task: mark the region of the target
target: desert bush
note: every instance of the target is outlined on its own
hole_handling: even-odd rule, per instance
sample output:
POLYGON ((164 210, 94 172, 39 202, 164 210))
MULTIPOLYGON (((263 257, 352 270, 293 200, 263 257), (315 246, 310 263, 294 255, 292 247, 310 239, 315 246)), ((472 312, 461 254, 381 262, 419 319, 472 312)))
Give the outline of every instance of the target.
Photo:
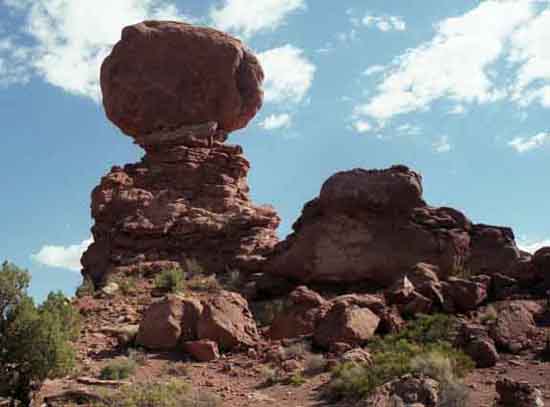
POLYGON ((298 342, 285 347, 282 350, 282 357, 284 360, 293 359, 302 359, 306 357, 310 349, 309 345, 303 342, 298 342))
POLYGON ((100 373, 100 379, 105 380, 124 380, 135 374, 137 363, 133 359, 127 358, 125 359, 117 360, 110 363, 103 367, 100 373))
POLYGON ((76 296, 80 298, 86 296, 92 296, 94 295, 96 290, 95 286, 93 282, 90 278, 84 278, 81 284, 76 290, 76 296))
POLYGON ((271 386, 279 383, 284 380, 284 376, 281 370, 276 368, 269 365, 262 365, 259 371, 260 376, 263 378, 263 386, 271 386))
POLYGON ((69 301, 60 293, 50 294, 42 305, 37 306, 27 293, 30 277, 29 272, 5 261, 0 268, 0 397, 7 397, 19 401, 24 405, 30 404, 30 394, 34 385, 48 378, 58 377, 70 373, 74 366, 74 353, 70 341, 78 336, 78 314, 72 307, 69 301))
POLYGON ((189 376, 189 369, 187 365, 185 363, 181 362, 169 362, 164 366, 163 371, 164 374, 170 376, 174 376, 178 377, 185 376, 189 376))
POLYGON ((223 288, 219 281, 217 279, 215 275, 204 276, 202 275, 195 275, 185 282, 185 286, 189 289, 195 291, 200 291, 204 292, 215 293, 221 291, 223 288))
POLYGON ((217 407, 222 405, 220 399, 210 393, 202 392, 194 392, 188 383, 176 380, 172 380, 164 383, 139 383, 122 387, 112 394, 103 396, 104 401, 94 404, 94 407, 217 407))
POLYGON ((128 359, 136 364, 140 366, 146 365, 148 360, 147 354, 144 350, 135 348, 133 349, 128 349, 127 354, 128 359))
POLYGON ((306 383, 307 381, 303 375, 302 372, 298 371, 294 373, 289 377, 285 380, 285 384, 291 385, 294 386, 300 386, 306 383))
POLYGON ((122 294, 127 296, 132 294, 136 292, 137 288, 137 284, 136 277, 134 276, 122 276, 124 277, 119 277, 115 282, 117 283, 122 294))
POLYGON ((155 277, 155 288, 166 291, 174 293, 181 291, 185 285, 185 275, 181 268, 176 267, 168 269, 163 270, 155 277))
POLYGON ((401 332, 373 340, 369 347, 373 360, 372 366, 345 363, 337 366, 332 373, 332 378, 327 390, 327 395, 332 398, 365 398, 378 386, 407 374, 417 372, 430 376, 439 381, 445 382, 453 382, 462 377, 474 368, 474 363, 468 356, 453 347, 449 341, 452 337, 455 323, 453 319, 444 315, 434 315, 432 316, 422 316, 411 322, 401 332))
POLYGON ((314 375, 325 371, 327 367, 327 361, 322 354, 313 354, 306 357, 304 372, 309 375, 314 375))

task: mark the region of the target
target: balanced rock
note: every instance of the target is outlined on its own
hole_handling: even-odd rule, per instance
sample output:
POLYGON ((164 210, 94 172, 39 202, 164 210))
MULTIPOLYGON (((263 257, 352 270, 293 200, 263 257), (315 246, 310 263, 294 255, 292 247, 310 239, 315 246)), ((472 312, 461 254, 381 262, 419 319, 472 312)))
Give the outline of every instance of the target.
POLYGON ((102 70, 102 87, 107 116, 132 137, 147 152, 140 163, 112 168, 92 193, 93 243, 82 258, 83 274, 98 284, 104 283, 108 275, 122 271, 158 271, 157 265, 176 264, 185 269, 188 259, 195 259, 210 273, 219 273, 231 268, 255 270, 278 240, 275 231, 280 221, 272 206, 254 206, 250 200, 247 176, 250 166, 240 146, 224 144, 230 130, 244 126, 254 115, 261 104, 262 71, 256 60, 239 41, 217 31, 173 22, 145 22, 123 29, 122 38, 104 64, 102 70))
POLYGON ((103 64, 101 70, 101 87, 103 94, 103 103, 109 119, 128 135, 137 136, 168 129, 175 129, 181 126, 216 121, 224 131, 232 131, 246 126, 262 105, 263 94, 261 87, 264 75, 257 59, 239 40, 217 30, 173 21, 146 21, 123 29, 121 38, 103 64))

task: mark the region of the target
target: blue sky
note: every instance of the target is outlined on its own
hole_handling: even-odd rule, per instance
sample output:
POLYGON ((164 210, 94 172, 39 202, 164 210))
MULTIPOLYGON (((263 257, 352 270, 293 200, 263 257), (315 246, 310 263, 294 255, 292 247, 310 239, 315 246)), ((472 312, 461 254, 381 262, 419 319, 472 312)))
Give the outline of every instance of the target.
POLYGON ((279 236, 285 237, 305 202, 318 194, 322 182, 336 171, 357 167, 376 168, 403 162, 424 175, 425 196, 431 204, 452 206, 463 210, 473 221, 512 226, 522 245, 531 249, 550 242, 550 219, 547 215, 550 189, 546 187, 550 165, 550 130, 548 126, 550 95, 550 2, 546 0, 481 1, 431 0, 350 0, 346 1, 280 0, 94 0, 0 0, 0 117, 2 121, 2 153, 0 180, 3 190, 0 206, 0 259, 8 259, 32 271, 32 294, 41 299, 50 290, 62 289, 70 295, 79 282, 78 258, 90 240, 90 192, 112 165, 138 161, 143 152, 106 120, 99 101, 98 70, 103 58, 118 39, 123 26, 146 19, 178 19, 221 28, 243 39, 259 56, 266 72, 266 105, 247 129, 232 134, 230 142, 242 144, 252 165, 249 180, 255 202, 274 204, 283 220, 279 236))

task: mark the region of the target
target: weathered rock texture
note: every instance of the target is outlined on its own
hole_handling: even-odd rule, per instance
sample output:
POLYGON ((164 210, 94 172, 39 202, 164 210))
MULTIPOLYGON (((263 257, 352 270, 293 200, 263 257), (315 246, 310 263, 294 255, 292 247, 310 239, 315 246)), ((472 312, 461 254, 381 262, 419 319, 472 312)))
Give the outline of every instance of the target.
POLYGON ((217 30, 177 22, 147 21, 124 28, 121 38, 101 67, 101 87, 103 94, 103 103, 108 117, 127 135, 138 136, 162 130, 211 121, 218 122, 223 130, 232 131, 246 126, 262 105, 263 94, 261 87, 263 72, 255 56, 248 51, 239 40, 217 30))
POLYGON ((250 167, 240 146, 224 144, 229 130, 242 127, 254 116, 262 101, 261 83, 263 76, 261 68, 255 59, 239 41, 217 31, 173 22, 145 22, 124 29, 121 40, 103 64, 101 80, 105 107, 108 117, 147 151, 141 162, 113 168, 92 192, 92 215, 95 221, 92 231, 95 242, 82 257, 83 273, 98 283, 121 267, 141 267, 144 271, 162 269, 158 265, 185 264, 186 259, 196 258, 210 272, 222 272, 228 267, 251 269, 277 241, 275 231, 280 221, 272 207, 252 205, 246 178, 250 167))
POLYGON ((301 216, 293 226, 294 232, 284 241, 279 243, 265 268, 266 272, 291 277, 303 282, 352 282, 368 280, 384 285, 390 285, 419 262, 431 263, 441 279, 467 270, 473 274, 487 274, 513 272, 522 255, 515 245, 512 230, 482 225, 473 225, 465 215, 452 208, 435 208, 427 205, 422 198, 422 184, 420 175, 404 166, 395 166, 385 170, 371 170, 357 169, 338 173, 329 178, 323 185, 319 196, 305 205, 301 216))

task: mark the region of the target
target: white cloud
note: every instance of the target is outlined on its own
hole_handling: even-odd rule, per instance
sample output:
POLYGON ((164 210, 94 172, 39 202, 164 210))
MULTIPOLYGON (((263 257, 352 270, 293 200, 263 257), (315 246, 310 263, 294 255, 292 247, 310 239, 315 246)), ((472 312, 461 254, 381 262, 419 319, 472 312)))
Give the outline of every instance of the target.
POLYGON ((354 124, 353 122, 353 127, 357 132, 362 133, 366 133, 373 129, 370 123, 364 120, 357 120, 354 124))
POLYGON ((290 102, 297 103, 302 101, 312 85, 316 69, 315 65, 310 62, 303 54, 303 51, 289 44, 280 47, 268 50, 259 54, 258 57, 261 63, 265 73, 264 89, 266 102, 281 103, 286 103, 290 102))
POLYGON ((543 11, 528 23, 521 26, 511 37, 511 50, 508 60, 512 63, 519 64, 519 68, 517 72, 513 89, 513 96, 520 104, 526 105, 537 99, 545 107, 550 107, 550 86, 546 85, 550 79, 550 49, 548 45, 550 42, 550 8, 543 11), (529 87, 538 81, 546 84, 538 88, 529 87))
POLYGON ((259 125, 266 130, 274 130, 284 128, 290 128, 292 124, 292 118, 289 114, 285 113, 283 114, 273 114, 265 118, 259 125))
POLYGON ((42 76, 45 81, 70 93, 89 97, 97 101, 100 99, 99 80, 99 67, 112 46, 120 37, 121 28, 148 19, 187 19, 184 15, 180 14, 173 3, 163 0, 97 0, 93 1, 53 0, 4 0, 5 4, 15 12, 24 13, 26 21, 26 33, 34 44, 20 48, 16 51, 28 54, 25 60, 26 68, 42 76))
POLYGON ((417 136, 421 134, 422 132, 421 128, 418 126, 407 123, 402 125, 401 125, 396 129, 398 133, 405 134, 411 136, 417 136))
POLYGON ((507 94, 496 87, 487 71, 503 54, 507 42, 515 31, 533 17, 534 13, 531 0, 507 1, 488 0, 483 2, 472 10, 463 15, 445 19, 438 24, 436 33, 433 39, 416 47, 399 56, 387 70, 387 73, 377 87, 377 92, 367 103, 356 106, 355 113, 384 122, 397 115, 429 109, 432 102, 444 97, 459 103, 485 103, 501 99, 507 94))
POLYGON ((224 0, 223 7, 211 8, 210 16, 215 26, 223 30, 232 31, 239 33, 245 37, 249 37, 258 32, 266 30, 274 30, 282 24, 287 15, 295 11, 305 8, 305 0, 224 0))
POLYGON ((370 76, 373 75, 377 73, 383 72, 385 69, 386 68, 382 65, 373 65, 369 67, 362 73, 366 76, 370 76))
POLYGON ((546 239, 546 240, 535 241, 531 241, 521 240, 517 242, 518 247, 522 250, 527 252, 533 254, 538 250, 541 248, 546 247, 550 247, 550 239, 546 239))
POLYGON ((528 137, 517 137, 510 141, 508 145, 513 148, 519 153, 523 153, 537 149, 550 144, 550 133, 541 132, 534 136, 528 137))
POLYGON ((385 32, 394 30, 397 31, 402 31, 406 30, 406 24, 404 20, 400 17, 396 16, 380 16, 366 15, 362 20, 363 24, 368 27, 373 27, 385 32))
POLYGON ((451 151, 452 150, 452 146, 449 141, 449 137, 447 135, 443 135, 438 138, 432 145, 433 148, 436 153, 446 153, 451 151))
POLYGON ((0 86, 9 86, 15 84, 23 84, 29 82, 31 75, 31 71, 26 63, 29 57, 29 53, 28 49, 16 47, 15 40, 9 37, 4 38, 0 38, 0 86))
POLYGON ((80 263, 80 259, 82 255, 93 241, 94 239, 90 238, 78 244, 67 246, 46 245, 41 248, 37 253, 32 255, 31 258, 35 261, 46 266, 64 269, 77 272, 81 270, 82 267, 80 263))
POLYGON ((448 112, 449 114, 456 115, 461 115, 465 113, 466 112, 466 108, 463 105, 459 104, 450 109, 448 112))

